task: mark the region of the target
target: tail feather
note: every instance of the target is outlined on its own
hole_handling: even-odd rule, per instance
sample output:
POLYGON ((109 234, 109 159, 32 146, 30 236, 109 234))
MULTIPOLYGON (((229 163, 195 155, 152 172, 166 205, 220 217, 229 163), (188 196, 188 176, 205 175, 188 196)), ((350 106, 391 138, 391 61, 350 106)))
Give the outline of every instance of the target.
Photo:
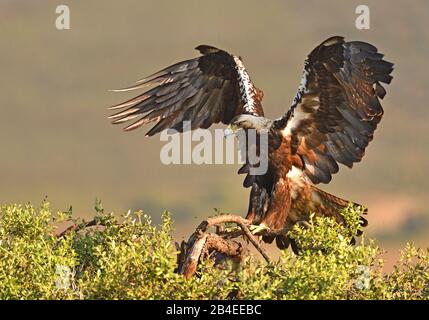
MULTIPOLYGON (((363 207, 360 204, 353 202, 348 201, 333 195, 322 190, 314 186, 312 186, 313 189, 319 196, 321 198, 322 206, 326 210, 321 210, 320 214, 333 217, 340 223, 346 224, 344 217, 341 215, 340 211, 346 208, 351 202, 354 206, 358 206, 363 207)), ((369 221, 362 216, 360 216, 360 223, 362 227, 366 227, 369 221)), ((357 236, 362 235, 362 230, 359 230, 356 235, 357 236)), ((369 211, 365 208, 363 214, 366 215, 369 211)))
MULTIPOLYGON (((315 199, 318 199, 317 206, 314 202, 316 209, 316 214, 333 218, 339 223, 347 226, 347 223, 341 212, 344 209, 348 206, 350 202, 326 192, 312 185, 311 187, 315 199)), ((290 238, 286 235, 280 235, 282 236, 270 237, 263 237, 264 242, 272 243, 275 238, 277 247, 281 249, 286 249, 290 245, 294 253, 299 254, 299 248, 294 239, 290 238)), ((358 237, 362 235, 362 230, 358 230, 353 236, 350 241, 350 245, 354 245, 356 241, 355 237, 358 237)), ((361 226, 364 227, 368 225, 368 221, 364 217, 360 216, 361 226)), ((360 206, 362 205, 352 202, 356 206, 360 206)), ((367 209, 362 213, 367 215, 367 209)))

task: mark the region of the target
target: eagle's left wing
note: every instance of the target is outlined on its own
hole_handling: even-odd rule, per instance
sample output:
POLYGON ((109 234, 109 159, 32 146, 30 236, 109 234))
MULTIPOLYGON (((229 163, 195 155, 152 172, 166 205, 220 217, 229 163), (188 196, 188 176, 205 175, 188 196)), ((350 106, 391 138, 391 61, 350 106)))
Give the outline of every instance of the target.
POLYGON ((383 110, 379 100, 385 96, 386 92, 380 83, 390 83, 392 76, 393 64, 384 60, 382 54, 372 45, 362 42, 345 42, 342 37, 333 37, 325 41, 311 52, 306 61, 302 81, 291 108, 285 116, 276 122, 283 123, 283 134, 291 137, 293 164, 303 171, 314 183, 328 183, 331 179, 331 175, 339 170, 338 163, 351 167, 362 159, 366 147, 373 137, 374 132, 383 115, 383 110))

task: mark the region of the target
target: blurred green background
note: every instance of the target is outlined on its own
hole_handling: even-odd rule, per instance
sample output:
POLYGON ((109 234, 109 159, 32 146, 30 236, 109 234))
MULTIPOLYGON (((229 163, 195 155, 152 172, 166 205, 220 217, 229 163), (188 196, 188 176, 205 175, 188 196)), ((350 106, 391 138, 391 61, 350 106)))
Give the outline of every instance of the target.
POLYGON ((287 110, 299 84, 305 57, 318 44, 332 35, 343 35, 348 40, 362 40, 375 44, 395 65, 394 78, 384 102, 385 116, 379 127, 363 161, 350 170, 344 167, 324 189, 344 198, 367 205, 369 209, 369 234, 378 238, 381 245, 389 249, 389 254, 395 256, 397 247, 409 240, 428 247, 429 212, 425 206, 429 184, 428 167, 428 77, 429 35, 428 26, 429 2, 423 0, 397 3, 390 1, 365 1, 371 11, 371 30, 356 30, 355 25, 355 9, 361 1, 114 1, 10 1, 0 0, 0 38, 2 42, 0 65, 1 110, 0 141, 0 203, 31 201, 38 204, 46 195, 55 209, 62 210, 73 204, 74 213, 81 216, 92 216, 94 199, 100 197, 106 210, 118 212, 140 208, 157 217, 164 208, 173 212, 178 240, 189 232, 202 218, 212 214, 214 208, 244 215, 248 205, 248 190, 241 187, 243 177, 235 174, 240 165, 162 165, 159 160, 159 151, 163 144, 157 136, 145 139, 144 134, 150 127, 124 134, 120 127, 111 125, 107 118, 107 107, 131 97, 133 93, 113 93, 106 90, 130 85, 136 80, 174 62, 195 56, 194 47, 200 44, 211 44, 242 56, 255 84, 265 91, 264 105, 267 117, 277 117, 287 110), (55 28, 55 8, 61 4, 69 5, 71 15, 71 29, 60 31, 55 28))

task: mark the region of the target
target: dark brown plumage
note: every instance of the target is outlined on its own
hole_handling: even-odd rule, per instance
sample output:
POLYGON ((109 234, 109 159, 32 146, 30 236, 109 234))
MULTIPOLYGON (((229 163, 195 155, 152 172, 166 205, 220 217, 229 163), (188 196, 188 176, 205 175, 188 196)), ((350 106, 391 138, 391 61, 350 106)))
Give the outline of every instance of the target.
MULTIPOLYGON (((265 119, 261 103, 263 92, 254 86, 240 58, 214 47, 203 45, 196 48, 202 55, 196 58, 177 63, 141 80, 135 85, 122 91, 138 89, 148 86, 153 87, 139 96, 111 108, 122 110, 110 117, 114 123, 132 122, 124 130, 132 130, 150 122, 157 122, 147 135, 152 135, 169 128, 183 132, 182 121, 191 121, 191 129, 207 128, 214 123, 221 122, 235 128, 254 129, 259 133, 263 130, 268 131, 268 171, 260 176, 251 174, 251 163, 246 163, 238 172, 246 175, 243 185, 251 188, 247 218, 252 224, 262 224, 271 229, 279 229, 309 218, 310 213, 334 217, 337 221, 344 223, 340 210, 348 205, 347 201, 326 193, 312 184, 328 183, 341 164, 351 167, 362 159, 367 145, 373 138, 374 132, 383 115, 383 109, 380 103, 386 92, 381 83, 390 83, 393 64, 384 60, 375 47, 367 43, 355 41, 346 43, 342 37, 332 37, 323 42, 310 53, 305 62, 303 78, 291 107, 284 116, 274 120, 265 119)), ((292 242, 286 236, 278 236, 275 241, 280 248, 286 248, 292 242)), ((265 237, 264 241, 271 242, 273 238, 265 237)), ((362 225, 368 222, 362 217, 362 225)))
POLYGON ((125 128, 125 130, 133 130, 147 123, 156 121, 157 123, 146 135, 151 136, 167 128, 172 128, 182 132, 182 121, 192 121, 192 129, 203 128, 208 128, 214 123, 221 122, 228 125, 234 117, 244 113, 263 116, 263 112, 261 104, 262 92, 251 84, 245 89, 249 91, 245 99, 243 98, 244 90, 240 76, 248 76, 239 58, 219 49, 205 45, 201 45, 196 48, 204 55, 196 58, 177 63, 137 82, 135 86, 115 91, 125 91, 138 89, 154 85, 152 89, 130 100, 112 107, 109 109, 124 109, 110 117, 115 124, 136 120, 125 128))

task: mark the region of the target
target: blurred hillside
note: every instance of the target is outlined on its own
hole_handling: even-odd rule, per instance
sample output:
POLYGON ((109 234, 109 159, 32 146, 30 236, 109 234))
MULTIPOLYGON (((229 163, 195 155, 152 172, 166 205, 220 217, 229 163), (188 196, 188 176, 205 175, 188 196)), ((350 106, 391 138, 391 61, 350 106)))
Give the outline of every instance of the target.
POLYGON ((142 208, 156 217, 164 208, 172 211, 177 222, 177 236, 186 234, 201 218, 212 214, 214 207, 245 215, 249 191, 241 187, 243 177, 235 174, 239 165, 165 166, 159 162, 159 151, 162 145, 158 137, 144 138, 145 129, 126 134, 107 120, 107 107, 128 98, 129 94, 110 93, 106 90, 129 85, 138 79, 174 62, 195 56, 194 47, 200 44, 211 44, 242 56, 255 84, 265 91, 264 106, 268 117, 277 117, 287 110, 299 84, 304 59, 311 49, 332 35, 343 35, 349 40, 361 40, 373 43, 395 64, 394 79, 383 104, 386 114, 363 161, 352 170, 343 168, 324 189, 345 198, 367 205, 370 211, 370 235, 378 237, 382 245, 393 249, 407 241, 413 240, 428 247, 429 241, 425 231, 429 225, 429 214, 423 207, 429 185, 427 138, 429 133, 427 108, 429 75, 426 60, 429 55, 429 32, 427 27, 429 5, 427 1, 414 1, 406 6, 393 4, 389 1, 366 1, 371 10, 371 30, 360 31, 355 28, 355 9, 359 1, 186 1, 45 1, 1 0, 0 5, 0 36, 2 40, 0 89, 1 120, 0 131, 0 203, 23 201, 39 202, 47 195, 56 209, 65 209, 72 204, 76 214, 84 215, 91 211, 94 199, 99 196, 107 209, 115 211, 142 208), (55 28, 55 7, 60 4, 69 4, 71 13, 71 30, 59 31, 55 28))

